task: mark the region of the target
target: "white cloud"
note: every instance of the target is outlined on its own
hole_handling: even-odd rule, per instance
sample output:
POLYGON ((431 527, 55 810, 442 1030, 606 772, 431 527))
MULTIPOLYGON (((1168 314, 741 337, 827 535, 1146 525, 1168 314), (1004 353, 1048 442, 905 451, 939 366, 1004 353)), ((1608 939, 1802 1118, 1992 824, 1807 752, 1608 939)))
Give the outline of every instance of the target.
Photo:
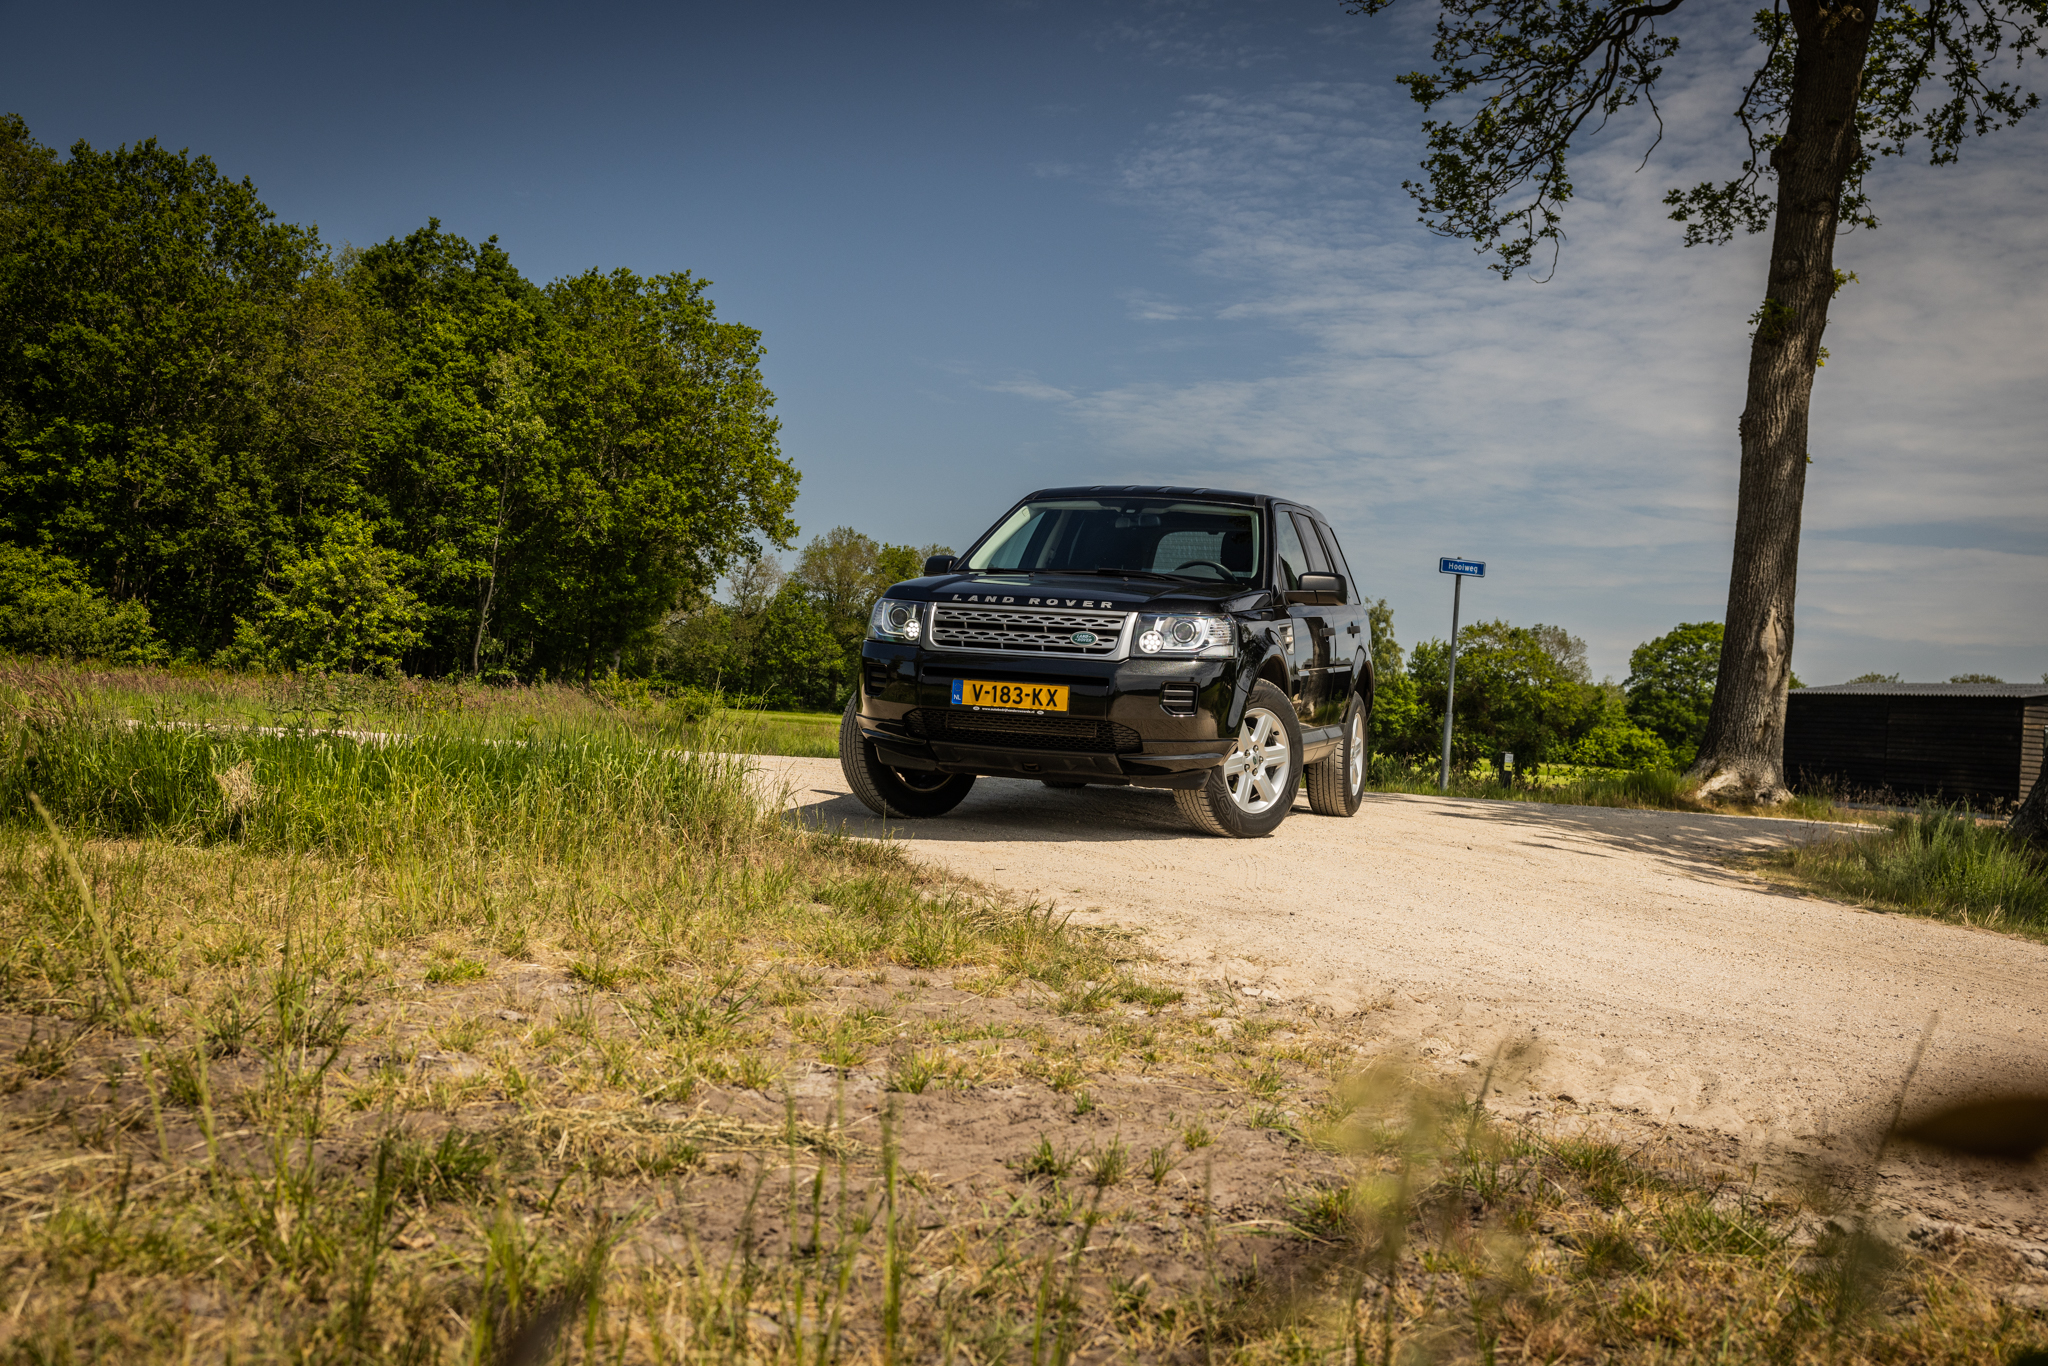
MULTIPOLYGON (((1426 570, 1440 553, 1494 554, 1511 572, 1486 590, 1494 612, 1567 623, 1593 641, 1595 668, 1622 672, 1630 646, 1678 620, 1719 617, 1727 576, 1749 316, 1760 293, 1768 238, 1686 251, 1660 202, 1664 189, 1724 172, 1737 150, 1727 110, 1743 53, 1729 43, 1707 52, 1706 74, 1665 94, 1666 139, 1646 173, 1635 174, 1643 143, 1616 131, 1577 160, 1562 264, 1552 283, 1498 282, 1463 244, 1430 238, 1399 185, 1417 155, 1416 115, 1396 90, 1303 81, 1252 94, 1214 92, 1189 100, 1125 158, 1118 194, 1159 215, 1169 244, 1222 298, 1208 310, 1126 293, 1136 316, 1276 338, 1270 362, 1219 377, 1060 388, 1036 379, 996 387, 1059 404, 1145 477, 1290 491, 1322 505, 1396 604, 1436 615, 1426 570)), ((1885 228, 1843 240, 1837 258, 1863 278, 1836 301, 1815 398, 1807 551, 1828 561, 1802 576, 1799 669, 1812 682, 1856 672, 1883 650, 1926 677, 1951 658, 1996 659, 2011 677, 2048 667, 2048 385, 2042 382, 2048 291, 2037 268, 2048 242, 2048 128, 2024 127, 1971 147, 1961 168, 1886 163, 1873 180, 1885 228)))
POLYGON ((1012 394, 1029 399, 1065 403, 1072 403, 1076 398, 1072 392, 1047 384, 1033 376, 1026 375, 982 384, 978 386, 991 392, 1012 394))

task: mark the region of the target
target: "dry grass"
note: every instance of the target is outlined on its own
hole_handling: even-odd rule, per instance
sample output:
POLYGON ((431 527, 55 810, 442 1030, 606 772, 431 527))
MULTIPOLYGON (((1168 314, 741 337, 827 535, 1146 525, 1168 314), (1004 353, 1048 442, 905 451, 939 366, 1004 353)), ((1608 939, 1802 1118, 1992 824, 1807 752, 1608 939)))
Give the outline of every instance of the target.
POLYGON ((2041 1334, 1991 1293, 2013 1270, 1971 1254, 1872 1262, 1795 1201, 1777 1201, 1686 1148, 1637 1154, 1498 1124, 1454 1093, 1356 1072, 1370 1026, 1172 980, 1131 943, 924 873, 889 847, 807 831, 758 808, 736 768, 652 746, 608 714, 532 725, 510 746, 495 721, 442 718, 407 745, 123 726, 78 697, 16 677, 0 750, 0 1361, 698 1361, 1443 1360, 1987 1361, 2041 1334))

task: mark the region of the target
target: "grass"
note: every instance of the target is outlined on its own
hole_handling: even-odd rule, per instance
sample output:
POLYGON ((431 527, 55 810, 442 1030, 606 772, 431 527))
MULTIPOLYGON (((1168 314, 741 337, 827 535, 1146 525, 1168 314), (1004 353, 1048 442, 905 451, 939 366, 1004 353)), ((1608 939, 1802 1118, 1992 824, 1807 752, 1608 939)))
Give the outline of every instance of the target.
MULTIPOLYGON (((1873 821, 1873 816, 1838 805, 1829 795, 1796 793, 1784 803, 1766 808, 1695 797, 1683 774, 1664 770, 1624 772, 1559 765, 1546 765, 1514 782, 1504 782, 1490 766, 1453 774, 1449 796, 1465 798, 1759 816, 1804 820, 1856 823, 1873 821)), ((1408 767, 1393 756, 1379 756, 1367 781, 1370 790, 1438 796, 1437 767, 1408 767)))
POLYGON ((258 675, 191 665, 153 668, 15 660, 0 667, 10 676, 60 687, 108 719, 222 727, 260 727, 414 735, 453 723, 478 738, 520 739, 534 733, 602 727, 685 748, 698 748, 713 740, 736 752, 836 758, 839 714, 722 708, 705 717, 692 704, 662 696, 637 680, 602 680, 589 687, 571 683, 479 684, 470 680, 387 679, 348 675, 258 675))
POLYGON ((755 804, 737 765, 649 740, 641 721, 601 709, 514 719, 479 709, 418 713, 404 745, 296 726, 276 735, 142 726, 44 676, 15 675, 0 694, 0 1362, 515 1362, 1274 1362, 1566 1360, 1969 1361, 2008 1358, 2033 1330, 1992 1297, 2005 1268, 1975 1253, 1856 1259, 1808 1236, 1814 1214, 1673 1143, 1644 1152, 1502 1124, 1451 1092, 1379 1074, 1345 1077, 1368 1026, 1262 1000, 1196 1000, 1126 940, 931 874, 890 846, 804 829, 755 804))
POLYGON ((1755 865, 1842 900, 2048 940, 2048 857, 2002 829, 1955 810, 1925 808, 1918 812, 1890 818, 1882 834, 1799 846, 1757 860, 1755 865))

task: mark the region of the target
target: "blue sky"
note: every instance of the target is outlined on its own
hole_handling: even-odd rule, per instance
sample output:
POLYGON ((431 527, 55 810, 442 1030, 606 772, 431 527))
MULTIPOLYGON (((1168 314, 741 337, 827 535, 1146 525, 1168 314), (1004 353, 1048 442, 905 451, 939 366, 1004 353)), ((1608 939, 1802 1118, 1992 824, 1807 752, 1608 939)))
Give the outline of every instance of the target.
MULTIPOLYGON (((1738 152, 1731 109, 1747 52, 1732 9, 1682 11, 1664 104, 1668 136, 1641 174, 1642 124, 1625 118, 1579 157, 1563 262, 1551 283, 1498 282, 1463 245, 1429 237, 1399 187, 1420 153, 1417 117, 1391 78, 1425 61, 1426 9, 1362 21, 1329 0, 831 5, 773 5, 1 6, 0 100, 53 146, 160 138, 252 178, 276 213, 359 245, 411 230, 431 216, 471 238, 495 233, 533 279, 610 266, 707 275, 722 315, 763 329, 805 536, 845 522, 891 541, 964 543, 1021 491, 1066 482, 1186 482, 1306 497, 1333 517, 1368 591, 1391 599, 1403 643, 1445 632, 1450 583, 1433 572, 1439 554, 1487 558, 1466 612, 1559 623, 1588 639, 1595 674, 1625 675, 1631 647, 1680 621, 1720 618, 1728 568, 1748 316, 1761 289, 1765 238, 1686 252, 1658 202, 1666 188, 1727 172, 1738 152)), ((1874 178, 1883 229, 1846 238, 1837 259, 1861 278, 1836 301, 1816 396, 1794 667, 1810 683, 1881 669, 1925 680, 1973 670, 2031 682, 2048 666, 2048 116, 1969 147, 1960 167, 1886 163, 1874 178)))

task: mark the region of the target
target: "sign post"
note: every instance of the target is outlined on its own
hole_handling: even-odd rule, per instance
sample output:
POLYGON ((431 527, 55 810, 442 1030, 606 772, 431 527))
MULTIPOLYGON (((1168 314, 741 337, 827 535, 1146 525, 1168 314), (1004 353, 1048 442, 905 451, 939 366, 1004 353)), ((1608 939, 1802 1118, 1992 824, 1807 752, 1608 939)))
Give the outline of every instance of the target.
POLYGON ((1440 791, 1448 792, 1450 783, 1457 649, 1462 580, 1467 575, 1484 578, 1485 562, 1450 557, 1440 558, 1439 573, 1454 575, 1454 597, 1448 660, 1446 705, 1444 721, 1439 782, 1440 791))

